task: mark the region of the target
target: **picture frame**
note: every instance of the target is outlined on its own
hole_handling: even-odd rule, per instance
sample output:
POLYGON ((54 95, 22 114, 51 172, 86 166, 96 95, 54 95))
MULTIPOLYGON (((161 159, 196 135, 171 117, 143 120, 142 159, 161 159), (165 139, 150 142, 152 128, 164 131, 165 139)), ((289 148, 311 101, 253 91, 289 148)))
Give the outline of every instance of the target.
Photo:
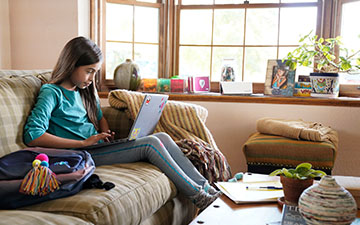
POLYGON ((289 66, 286 66, 286 60, 283 62, 282 60, 276 59, 269 59, 267 65, 265 84, 264 93, 266 95, 272 95, 277 96, 275 95, 284 96, 293 96, 295 79, 295 70, 290 70, 289 66))

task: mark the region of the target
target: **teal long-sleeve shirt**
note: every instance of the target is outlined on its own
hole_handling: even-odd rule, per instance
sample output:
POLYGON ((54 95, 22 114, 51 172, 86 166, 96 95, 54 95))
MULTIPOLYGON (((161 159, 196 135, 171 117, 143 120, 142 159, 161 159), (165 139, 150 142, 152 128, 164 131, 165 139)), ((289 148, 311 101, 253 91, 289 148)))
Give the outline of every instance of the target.
MULTIPOLYGON (((93 125, 88 118, 87 113, 82 101, 79 91, 71 91, 54 84, 46 84, 41 87, 35 106, 28 118, 24 128, 24 142, 27 144, 47 132, 56 136, 76 140, 83 140, 89 138, 89 137, 98 133, 93 125)), ((99 101, 97 101, 98 108, 97 117, 99 121, 102 117, 102 110, 101 112, 99 101)))

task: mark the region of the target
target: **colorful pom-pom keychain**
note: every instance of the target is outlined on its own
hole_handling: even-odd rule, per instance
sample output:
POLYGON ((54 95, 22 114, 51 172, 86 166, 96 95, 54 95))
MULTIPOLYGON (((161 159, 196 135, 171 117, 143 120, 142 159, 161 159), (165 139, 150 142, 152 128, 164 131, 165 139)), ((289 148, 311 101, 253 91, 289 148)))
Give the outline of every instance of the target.
POLYGON ((22 181, 19 192, 30 195, 36 195, 43 196, 48 194, 58 189, 59 189, 59 183, 56 178, 56 175, 49 168, 49 159, 46 154, 40 153, 35 159, 32 164, 33 167, 27 174, 22 181))

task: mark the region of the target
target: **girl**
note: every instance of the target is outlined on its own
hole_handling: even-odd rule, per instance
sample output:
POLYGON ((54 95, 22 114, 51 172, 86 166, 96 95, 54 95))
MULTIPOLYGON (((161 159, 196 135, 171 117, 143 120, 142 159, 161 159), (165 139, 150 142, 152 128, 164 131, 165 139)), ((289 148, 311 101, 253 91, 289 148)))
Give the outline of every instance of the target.
MULTIPOLYGON (((27 145, 44 147, 81 149, 82 147, 113 139, 114 133, 109 130, 108 124, 102 113, 94 82, 95 75, 102 65, 102 54, 97 45, 90 40, 83 37, 77 37, 68 42, 62 51, 52 74, 50 82, 41 87, 36 103, 28 119, 24 129, 24 141, 27 145)), ((179 191, 189 198, 202 210, 214 201, 221 193, 215 190, 197 170, 170 137, 164 133, 158 133, 146 137, 140 138, 135 141, 119 144, 115 146, 101 147, 89 151, 97 166, 121 163, 129 163, 139 161, 148 161, 162 170, 173 182, 179 191)))

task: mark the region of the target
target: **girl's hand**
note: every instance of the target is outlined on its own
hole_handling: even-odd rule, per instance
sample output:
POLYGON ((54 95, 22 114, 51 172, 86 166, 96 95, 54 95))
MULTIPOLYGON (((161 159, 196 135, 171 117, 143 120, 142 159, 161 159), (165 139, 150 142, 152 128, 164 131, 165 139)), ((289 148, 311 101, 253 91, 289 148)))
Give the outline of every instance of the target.
POLYGON ((111 134, 104 132, 94 135, 83 141, 83 145, 86 146, 92 145, 97 143, 101 140, 105 140, 103 141, 107 142, 110 140, 108 139, 112 137, 112 135, 111 134))
POLYGON ((107 133, 111 135, 111 136, 106 139, 105 141, 109 142, 114 140, 115 132, 111 131, 112 130, 107 130, 106 134, 107 133))

